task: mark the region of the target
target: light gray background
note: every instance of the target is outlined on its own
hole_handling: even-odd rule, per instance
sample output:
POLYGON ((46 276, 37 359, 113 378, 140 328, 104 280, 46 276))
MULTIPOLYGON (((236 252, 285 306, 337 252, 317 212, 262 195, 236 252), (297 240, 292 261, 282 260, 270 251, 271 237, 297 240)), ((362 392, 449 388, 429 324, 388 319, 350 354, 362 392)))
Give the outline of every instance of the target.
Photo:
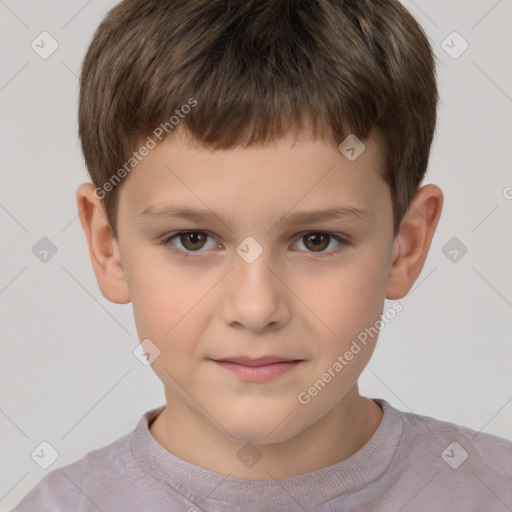
MULTIPOLYGON (((164 403, 163 387, 150 368, 143 366, 132 353, 138 341, 130 305, 114 305, 101 296, 89 259, 86 241, 76 214, 75 187, 88 180, 77 137, 77 106, 79 66, 98 22, 117 1, 81 0, 0 0, 0 30, 2 65, 0 69, 0 218, 2 261, 0 268, 1 347, 0 368, 0 511, 10 509, 51 470, 77 460, 131 431, 143 412, 164 403), (43 440, 49 442, 60 454, 48 470, 40 469, 30 455, 43 440), (48 59, 42 59, 30 46, 42 31, 48 31, 60 46, 48 59), (55 244, 59 252, 45 264, 35 257, 31 248, 44 236, 55 244)), ((401 301, 405 309, 382 331, 377 348, 360 381, 361 393, 371 397, 382 397, 400 409, 431 416, 512 440, 512 302, 511 253, 512 187, 511 163, 512 75, 510 64, 512 5, 511 0, 403 1, 426 30, 436 51, 441 102, 427 181, 440 185, 445 194, 445 207, 424 270, 410 294, 401 301), (440 45, 455 30, 469 43, 469 48, 455 60, 440 45), (450 261, 441 249, 455 236, 469 249, 457 262, 450 261)))

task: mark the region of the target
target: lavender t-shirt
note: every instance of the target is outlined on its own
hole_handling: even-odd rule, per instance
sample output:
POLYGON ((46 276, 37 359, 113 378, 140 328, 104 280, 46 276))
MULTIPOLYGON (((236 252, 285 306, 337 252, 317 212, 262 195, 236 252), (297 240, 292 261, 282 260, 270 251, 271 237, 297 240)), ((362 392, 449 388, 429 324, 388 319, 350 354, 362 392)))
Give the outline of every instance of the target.
POLYGON ((14 512, 233 512, 302 512, 307 511, 330 512, 354 511, 405 512, 443 511, 458 512, 512 512, 512 441, 425 416, 400 411, 382 399, 373 399, 384 411, 382 422, 372 438, 357 452, 347 459, 317 471, 277 480, 253 480, 230 477, 187 462, 171 454, 154 439, 148 427, 163 407, 152 409, 142 416, 133 432, 102 448, 91 452, 75 463, 53 470, 19 503, 14 512))

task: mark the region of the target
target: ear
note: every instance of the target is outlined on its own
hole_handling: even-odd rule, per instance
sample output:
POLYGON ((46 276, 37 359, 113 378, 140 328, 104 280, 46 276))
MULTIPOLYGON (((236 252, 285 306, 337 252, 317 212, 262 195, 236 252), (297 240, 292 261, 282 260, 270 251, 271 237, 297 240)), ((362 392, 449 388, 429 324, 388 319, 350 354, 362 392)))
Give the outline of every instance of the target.
POLYGON ((84 183, 76 190, 76 198, 81 224, 87 239, 90 257, 100 290, 105 298, 112 302, 122 304, 130 302, 130 295, 124 269, 122 265, 118 243, 114 236, 106 216, 102 201, 94 195, 95 188, 92 183, 84 183))
POLYGON ((407 294, 420 274, 425 262, 437 224, 440 218, 443 202, 443 194, 440 188, 435 185, 430 184, 422 187, 418 190, 412 203, 401 223, 399 232, 394 243, 392 261, 389 273, 386 294, 387 299, 400 299, 407 294))

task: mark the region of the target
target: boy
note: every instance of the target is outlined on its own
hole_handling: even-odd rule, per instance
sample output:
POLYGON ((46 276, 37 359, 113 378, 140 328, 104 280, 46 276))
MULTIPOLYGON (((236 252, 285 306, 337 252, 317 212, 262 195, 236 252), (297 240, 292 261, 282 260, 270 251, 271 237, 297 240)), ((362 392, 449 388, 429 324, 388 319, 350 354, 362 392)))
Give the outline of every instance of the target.
POLYGON ((422 270, 442 209, 443 195, 437 185, 420 185, 425 175, 436 122, 437 94, 434 59, 423 29, 396 0, 227 1, 223 0, 125 0, 113 9, 98 28, 83 63, 78 128, 91 181, 77 190, 78 207, 94 270, 103 296, 115 303, 132 303, 142 350, 164 385, 167 405, 145 412, 133 432, 68 466, 54 470, 19 504, 15 511, 369 511, 512 510, 512 442, 432 418, 398 411, 384 400, 359 396, 357 380, 374 351, 380 327, 402 309, 399 301, 383 312, 384 299, 399 300, 407 294, 422 270))

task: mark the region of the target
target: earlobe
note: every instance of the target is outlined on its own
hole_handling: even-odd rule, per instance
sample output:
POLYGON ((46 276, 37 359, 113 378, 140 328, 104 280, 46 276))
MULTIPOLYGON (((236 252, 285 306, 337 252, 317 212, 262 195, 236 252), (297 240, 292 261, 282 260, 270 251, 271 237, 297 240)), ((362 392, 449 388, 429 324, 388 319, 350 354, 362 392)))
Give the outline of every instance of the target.
POLYGON ((392 261, 389 273, 386 294, 387 299, 395 300, 404 297, 409 291, 420 274, 426 260, 433 236, 441 214, 443 202, 443 195, 441 189, 435 185, 430 184, 424 186, 419 189, 409 209, 401 222, 400 230, 394 243, 392 261))
POLYGON ((123 268, 118 244, 106 217, 101 200, 94 195, 94 185, 90 183, 84 183, 76 190, 76 197, 80 221, 87 240, 91 262, 96 276, 99 287, 104 297, 113 303, 124 304, 130 302, 130 295, 125 273, 123 268))

